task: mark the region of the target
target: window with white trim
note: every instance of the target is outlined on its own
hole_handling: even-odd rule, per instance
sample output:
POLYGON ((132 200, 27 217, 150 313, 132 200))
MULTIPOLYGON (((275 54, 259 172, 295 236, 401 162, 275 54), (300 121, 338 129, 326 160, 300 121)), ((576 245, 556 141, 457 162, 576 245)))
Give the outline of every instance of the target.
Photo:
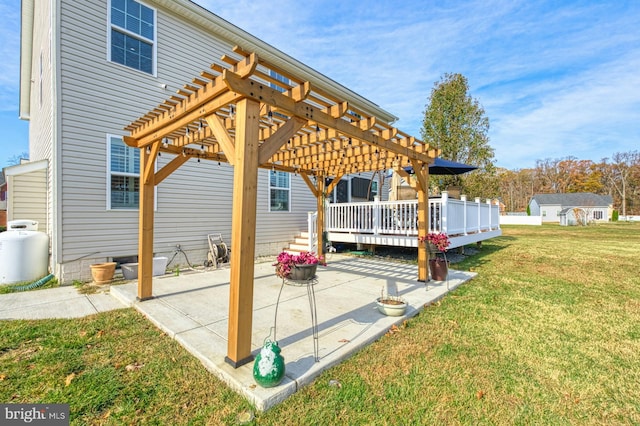
POLYGON ((110 43, 109 60, 150 74, 155 74, 155 46, 154 42, 156 34, 156 13, 154 9, 134 0, 110 0, 110 28, 109 39, 110 43))
POLYGON ((604 216, 603 211, 599 210, 595 210, 594 212, 593 210, 593 216, 594 220, 602 220, 604 216))
MULTIPOLYGON (((281 82, 288 86, 289 84, 290 86, 290 80, 286 77, 272 70, 270 70, 270 76, 274 79, 279 82, 281 82)), ((274 83, 270 83, 270 87, 275 89, 282 93, 283 92, 285 91, 285 88, 274 83)))
POLYGON ((107 191, 108 195, 107 199, 108 209, 137 209, 139 206, 139 168, 140 150, 125 145, 121 137, 115 136, 108 136, 108 171, 109 179, 107 191))
POLYGON ((290 211, 290 196, 291 192, 290 181, 290 174, 286 172, 272 170, 269 173, 269 200, 270 202, 269 211, 290 211))

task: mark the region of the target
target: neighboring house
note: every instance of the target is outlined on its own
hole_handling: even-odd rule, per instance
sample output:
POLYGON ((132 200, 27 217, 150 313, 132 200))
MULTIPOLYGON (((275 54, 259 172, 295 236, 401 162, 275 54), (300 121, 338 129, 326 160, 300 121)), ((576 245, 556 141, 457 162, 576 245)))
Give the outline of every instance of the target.
POLYGON ((7 196, 6 205, 7 221, 26 219, 38 221, 38 231, 46 231, 48 219, 47 198, 47 182, 48 160, 40 160, 38 161, 21 163, 20 165, 9 166, 4 169, 4 173, 6 180, 7 196))
POLYGON ((3 228, 7 226, 7 219, 6 221, 7 216, 6 212, 7 208, 7 186, 4 175, 3 171, 0 175, 0 228, 3 228))
MULTIPOLYGON (((389 124, 397 118, 369 101, 188 0, 69 0, 47 1, 22 0, 20 98, 20 117, 30 121, 30 163, 10 168, 9 184, 13 178, 18 186, 9 192, 8 219, 34 219, 40 221, 40 230, 49 233, 51 244, 51 270, 62 283, 90 279, 89 264, 129 258, 138 254, 139 151, 126 146, 121 139, 127 133, 123 128, 157 106, 214 63, 222 66, 222 55, 234 57, 233 46, 237 45, 267 59, 287 73, 305 78, 315 87, 330 95, 338 93, 355 108, 389 124), (24 205, 30 196, 20 184, 29 178, 44 195, 31 199, 29 208, 24 205)), ((170 257, 177 244, 186 251, 192 264, 203 264, 208 249, 207 234, 221 233, 226 243, 230 244, 233 168, 226 164, 191 160, 156 187, 154 253, 170 257)), ((307 212, 316 210, 316 200, 300 177, 286 173, 261 169, 259 173, 256 249, 256 255, 276 254, 306 226, 307 212)), ((364 189, 367 176, 347 178, 340 188, 339 202, 365 199, 370 193, 364 189)), ((160 167, 172 159, 164 154, 158 161, 160 167)), ((186 259, 179 255, 176 260, 184 265, 186 259)))
POLYGON ((530 212, 532 216, 541 216, 543 222, 558 222, 564 225, 568 225, 580 223, 586 223, 594 221, 601 221, 605 222, 610 220, 613 207, 613 200, 611 196, 588 193, 569 193, 561 194, 557 193, 555 194, 537 194, 532 197, 529 203, 530 212))

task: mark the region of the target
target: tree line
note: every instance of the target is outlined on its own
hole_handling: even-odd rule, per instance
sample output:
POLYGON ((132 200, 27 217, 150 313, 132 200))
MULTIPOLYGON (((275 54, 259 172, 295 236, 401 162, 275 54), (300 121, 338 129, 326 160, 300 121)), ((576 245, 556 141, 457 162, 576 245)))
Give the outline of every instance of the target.
POLYGON ((455 186, 470 197, 497 198, 503 202, 507 212, 525 212, 532 195, 542 193, 570 193, 587 192, 613 196, 614 208, 624 215, 640 215, 640 151, 618 152, 597 162, 569 157, 558 159, 537 160, 534 168, 511 170, 495 167, 494 152, 489 143, 489 121, 480 103, 469 95, 468 81, 463 75, 446 73, 433 87, 425 109, 421 132, 422 140, 441 150, 440 158, 477 166, 478 170, 465 175, 449 176, 431 176, 430 181, 431 190, 436 192, 455 186))
POLYGON ((499 169, 495 176, 498 181, 499 189, 497 194, 509 212, 525 212, 531 196, 540 193, 572 193, 587 192, 612 196, 614 208, 624 215, 640 215, 640 151, 634 151, 613 153, 611 158, 605 158, 598 162, 587 160, 580 160, 574 157, 569 157, 561 159, 552 159, 538 160, 534 168, 514 170, 499 169))

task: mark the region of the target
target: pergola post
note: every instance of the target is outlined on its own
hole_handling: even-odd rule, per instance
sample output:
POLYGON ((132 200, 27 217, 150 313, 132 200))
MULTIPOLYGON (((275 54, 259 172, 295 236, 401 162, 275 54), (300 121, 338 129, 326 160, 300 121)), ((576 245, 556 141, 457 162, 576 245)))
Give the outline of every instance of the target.
MULTIPOLYGON (((428 235, 428 191, 419 190, 418 193, 418 220, 419 232, 418 230, 419 237, 428 235)), ((418 281, 424 282, 428 281, 428 266, 429 254, 427 250, 427 243, 418 243, 418 281)))
POLYGON ((234 168, 233 202, 232 211, 232 239, 231 243, 229 313, 228 332, 228 347, 225 361, 235 368, 252 361, 251 349, 254 273, 256 217, 259 133, 259 122, 260 118, 259 103, 248 99, 242 99, 237 104, 234 168))
MULTIPOLYGON (((427 164, 417 161, 412 161, 417 183, 416 187, 418 196, 418 237, 426 237, 429 231, 429 199, 428 194, 429 170, 427 164)), ((428 281, 429 277, 428 270, 428 265, 429 255, 426 243, 418 243, 418 280, 424 282, 428 281)))
POLYGON ((139 238, 138 261, 138 290, 137 299, 141 301, 152 298, 153 260, 154 216, 154 200, 155 180, 154 171, 156 158, 158 150, 158 142, 151 147, 143 148, 140 149, 140 168, 141 174, 139 204, 139 238))

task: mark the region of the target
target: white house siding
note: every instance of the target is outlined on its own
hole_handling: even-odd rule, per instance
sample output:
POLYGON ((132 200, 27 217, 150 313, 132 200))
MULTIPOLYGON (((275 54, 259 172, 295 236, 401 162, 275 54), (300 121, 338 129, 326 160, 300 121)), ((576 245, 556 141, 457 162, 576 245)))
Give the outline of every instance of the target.
POLYGON ((38 230, 46 233, 47 215, 46 205, 47 191, 47 161, 28 163, 11 167, 6 169, 7 187, 9 196, 7 206, 7 221, 26 219, 39 221, 38 230), (16 198, 11 194, 21 194, 16 198))
POLYGON ((560 211, 564 208, 560 205, 556 205, 546 204, 541 206, 537 204, 535 200, 530 201, 530 212, 532 216, 538 216, 538 215, 542 217, 542 222, 560 222, 560 211))
MULTIPOLYGON (((35 162, 46 159, 48 170, 35 172, 35 175, 29 178, 39 179, 53 175, 52 165, 53 161, 52 154, 54 133, 53 72, 54 63, 53 52, 53 34, 51 30, 51 22, 53 18, 51 1, 38 1, 34 3, 35 10, 32 39, 33 39, 31 78, 29 131, 30 135, 29 144, 30 161, 35 162)), ((44 232, 48 232, 51 238, 53 211, 53 179, 44 180, 44 196, 40 193, 43 189, 38 181, 38 198, 23 200, 21 198, 33 196, 31 192, 14 192, 11 196, 18 205, 27 204, 31 206, 29 210, 37 210, 39 219, 39 229, 44 232), (37 207, 32 204, 36 201, 43 204, 37 207)))
MULTIPOLYGON (((107 61, 107 1, 67 1, 61 4, 61 111, 62 115, 61 184, 62 242, 62 262, 57 271, 62 282, 89 278, 89 263, 137 253, 138 211, 107 210, 107 134, 124 135, 123 127, 156 106, 225 53, 230 54, 231 43, 218 40, 186 22, 168 15, 161 9, 157 9, 157 77, 107 61)), ((157 254, 171 255, 176 243, 188 252, 191 263, 201 263, 208 248, 205 234, 221 232, 226 242, 230 244, 232 168, 214 163, 191 160, 157 187, 154 250, 157 254)), ((306 223, 306 211, 315 208, 315 201, 302 179, 292 179, 292 213, 268 213, 268 171, 259 174, 257 254, 274 253, 306 223)), ((168 162, 168 156, 162 156, 158 164, 168 162)), ((180 255, 176 261, 185 264, 180 255)))
POLYGON ((529 204, 529 208, 531 216, 542 216, 539 204, 535 201, 537 200, 531 200, 529 204))

